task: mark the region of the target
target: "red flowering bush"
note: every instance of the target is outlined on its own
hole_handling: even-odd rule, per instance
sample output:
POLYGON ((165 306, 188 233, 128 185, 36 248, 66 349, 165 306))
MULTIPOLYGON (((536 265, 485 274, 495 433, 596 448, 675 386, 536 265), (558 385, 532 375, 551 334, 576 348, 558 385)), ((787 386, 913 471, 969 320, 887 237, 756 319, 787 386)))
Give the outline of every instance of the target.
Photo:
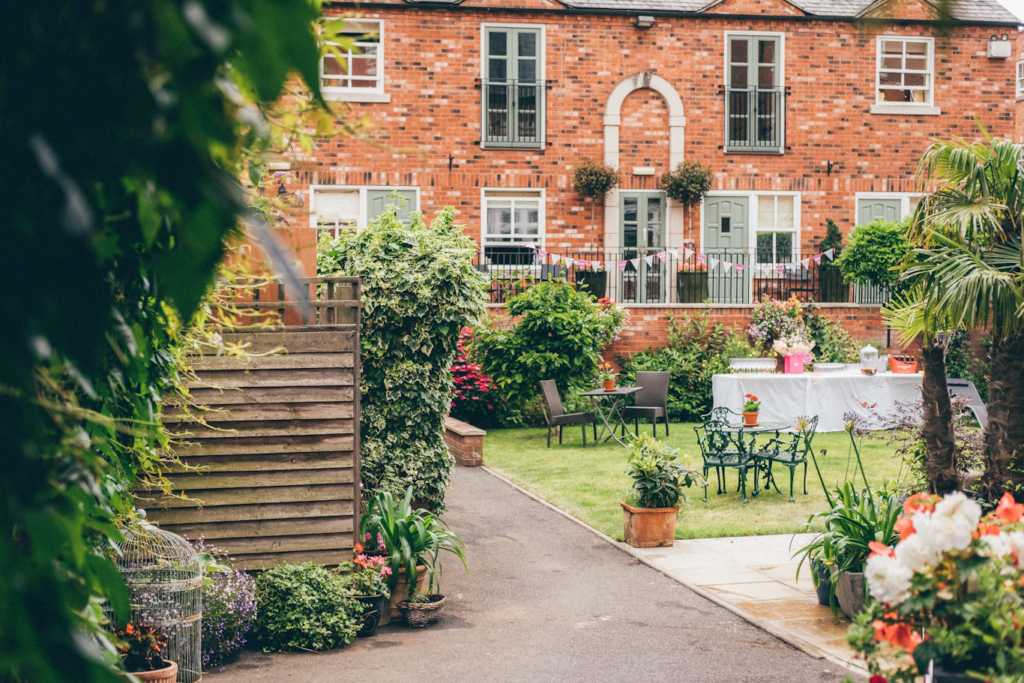
POLYGON ((451 370, 455 388, 451 408, 451 417, 478 427, 488 427, 494 423, 495 417, 493 401, 497 398, 494 394, 494 381, 484 373, 468 349, 473 339, 473 330, 469 327, 463 327, 457 344, 458 354, 451 370))

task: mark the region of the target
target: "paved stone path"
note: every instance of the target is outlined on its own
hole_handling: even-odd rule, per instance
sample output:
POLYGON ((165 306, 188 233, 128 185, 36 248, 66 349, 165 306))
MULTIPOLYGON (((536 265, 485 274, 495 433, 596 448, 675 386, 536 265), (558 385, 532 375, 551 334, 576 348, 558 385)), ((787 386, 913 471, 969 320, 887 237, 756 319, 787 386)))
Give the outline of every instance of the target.
POLYGON ((471 574, 466 575, 456 561, 445 563, 444 590, 450 601, 441 623, 418 632, 395 624, 381 629, 375 637, 357 641, 349 647, 321 654, 268 654, 248 652, 222 672, 207 676, 212 683, 375 681, 455 682, 460 681, 672 682, 716 683, 841 681, 846 671, 797 650, 643 564, 569 520, 515 490, 480 469, 455 468, 448 497, 447 523, 467 542, 471 574))

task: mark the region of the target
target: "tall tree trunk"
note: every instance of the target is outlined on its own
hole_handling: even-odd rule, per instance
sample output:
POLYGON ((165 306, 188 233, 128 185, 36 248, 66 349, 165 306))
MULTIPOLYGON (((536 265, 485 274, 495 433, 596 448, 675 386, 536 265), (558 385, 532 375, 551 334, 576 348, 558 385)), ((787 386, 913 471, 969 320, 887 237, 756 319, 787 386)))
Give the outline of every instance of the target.
POLYGON ((956 450, 951 403, 946 382, 945 352, 943 346, 929 345, 922 348, 922 357, 924 372, 922 385, 923 415, 922 433, 926 448, 926 471, 932 490, 940 496, 959 488, 959 474, 955 461, 956 450))
POLYGON ((985 430, 985 471, 982 481, 988 497, 995 500, 1005 491, 1010 490, 1016 493, 1024 483, 1024 334, 1019 333, 1007 339, 993 341, 989 371, 988 425, 985 430))

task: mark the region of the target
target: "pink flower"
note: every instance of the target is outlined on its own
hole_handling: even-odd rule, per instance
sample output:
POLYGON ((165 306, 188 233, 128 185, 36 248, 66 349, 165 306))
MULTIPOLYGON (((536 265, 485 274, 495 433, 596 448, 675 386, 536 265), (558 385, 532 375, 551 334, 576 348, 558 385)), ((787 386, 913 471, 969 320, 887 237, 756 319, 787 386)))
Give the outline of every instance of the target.
POLYGON ((385 566, 381 568, 381 574, 386 576, 390 576, 392 574, 392 570, 389 566, 385 566))

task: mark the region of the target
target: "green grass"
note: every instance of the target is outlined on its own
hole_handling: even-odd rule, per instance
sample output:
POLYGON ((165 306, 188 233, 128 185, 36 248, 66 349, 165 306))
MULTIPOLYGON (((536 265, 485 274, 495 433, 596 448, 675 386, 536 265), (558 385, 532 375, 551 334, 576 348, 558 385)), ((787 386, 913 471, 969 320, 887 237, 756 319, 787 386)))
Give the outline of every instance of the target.
MULTIPOLYGON (((485 438, 485 464, 510 480, 616 539, 623 539, 622 513, 619 503, 630 486, 630 478, 626 475, 628 450, 611 441, 596 448, 583 448, 578 428, 566 428, 562 447, 554 437, 551 449, 546 448, 545 429, 491 430, 485 438)), ((802 494, 802 467, 797 469, 794 487, 795 504, 788 501, 788 469, 777 465, 773 468, 782 494, 772 490, 763 492, 745 505, 737 489, 737 470, 726 470, 728 493, 716 496, 715 473, 711 471, 707 503, 702 502, 703 489, 688 488, 689 505, 682 510, 677 530, 677 539, 798 532, 811 514, 826 509, 827 502, 813 465, 808 463, 807 495, 802 494)), ((857 474, 856 482, 861 482, 847 432, 817 434, 813 443, 826 485, 831 487, 857 474)), ((873 487, 900 476, 900 460, 882 438, 862 438, 860 447, 864 468, 873 487)), ((673 424, 667 443, 688 456, 687 462, 700 469, 702 462, 692 424, 673 424)), ((748 494, 753 490, 753 475, 748 472, 748 494)))

